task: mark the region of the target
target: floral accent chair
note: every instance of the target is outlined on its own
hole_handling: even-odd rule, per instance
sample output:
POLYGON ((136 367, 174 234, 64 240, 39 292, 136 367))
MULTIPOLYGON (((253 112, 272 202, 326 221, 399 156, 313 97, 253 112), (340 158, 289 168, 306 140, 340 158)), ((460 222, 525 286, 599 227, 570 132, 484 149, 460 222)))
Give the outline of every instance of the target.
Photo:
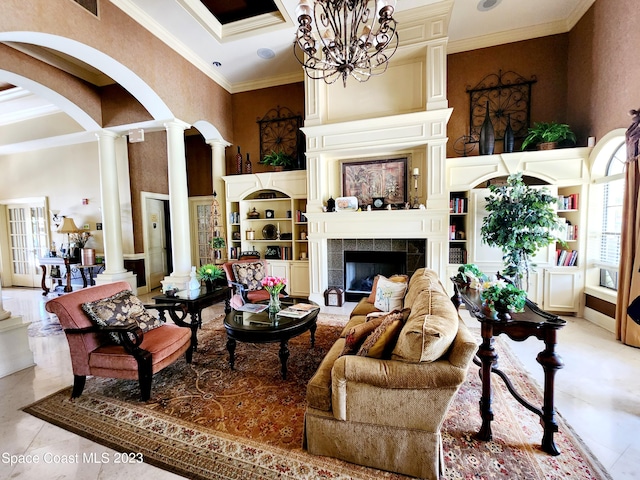
POLYGON ((265 290, 261 282, 264 278, 268 276, 268 265, 265 260, 257 259, 249 259, 228 262, 224 263, 222 267, 226 274, 229 286, 233 291, 231 302, 231 308, 238 308, 245 303, 254 303, 269 300, 269 292, 265 290))

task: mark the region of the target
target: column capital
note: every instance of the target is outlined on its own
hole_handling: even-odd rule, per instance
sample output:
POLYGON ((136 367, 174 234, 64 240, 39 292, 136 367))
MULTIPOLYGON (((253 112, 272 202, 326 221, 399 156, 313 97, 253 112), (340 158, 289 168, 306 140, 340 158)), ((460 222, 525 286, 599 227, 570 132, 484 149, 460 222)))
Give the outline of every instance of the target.
POLYGON ((111 138, 115 139, 121 137, 122 135, 117 133, 110 130, 100 130, 95 133, 96 138, 99 140, 103 138, 111 138))
POLYGON ((232 144, 222 139, 213 139, 209 140, 205 140, 207 141, 205 142, 213 148, 218 148, 223 147, 221 148, 226 148, 232 145, 232 144))
POLYGON ((188 130, 191 126, 190 124, 178 119, 174 119, 164 122, 163 125, 167 130, 177 128, 184 130, 188 130))

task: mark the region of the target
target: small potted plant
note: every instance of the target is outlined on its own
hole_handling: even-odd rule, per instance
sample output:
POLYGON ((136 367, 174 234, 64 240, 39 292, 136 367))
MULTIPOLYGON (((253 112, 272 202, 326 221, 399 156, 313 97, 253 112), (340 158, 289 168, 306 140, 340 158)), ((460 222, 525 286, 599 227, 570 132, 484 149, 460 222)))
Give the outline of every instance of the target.
POLYGON ((526 302, 526 292, 518 288, 511 283, 500 281, 493 282, 489 287, 483 289, 480 295, 485 306, 491 308, 497 312, 499 318, 506 320, 510 319, 510 313, 519 312, 523 310, 526 302))
POLYGON ((478 289, 483 282, 487 280, 487 276, 474 264, 464 264, 458 267, 458 272, 456 278, 461 282, 473 289, 478 289))
POLYGON ((275 152, 277 151, 272 150, 271 152, 264 156, 262 160, 259 163, 272 166, 277 171, 281 171, 285 169, 293 166, 293 158, 289 155, 282 151, 275 152))
POLYGON ((570 125, 554 122, 536 122, 533 127, 530 127, 527 135, 522 143, 521 149, 524 150, 531 145, 536 145, 541 150, 557 148, 558 143, 568 141, 575 144, 576 140, 576 136, 569 126, 570 125))
POLYGON ((214 256, 217 260, 222 258, 222 254, 221 250, 225 248, 226 243, 223 237, 213 237, 210 242, 211 248, 214 249, 214 256))
POLYGON ((199 279, 205 282, 205 285, 208 292, 213 290, 216 280, 225 278, 224 272, 222 268, 216 265, 210 264, 205 264, 200 267, 197 272, 197 275, 199 279))

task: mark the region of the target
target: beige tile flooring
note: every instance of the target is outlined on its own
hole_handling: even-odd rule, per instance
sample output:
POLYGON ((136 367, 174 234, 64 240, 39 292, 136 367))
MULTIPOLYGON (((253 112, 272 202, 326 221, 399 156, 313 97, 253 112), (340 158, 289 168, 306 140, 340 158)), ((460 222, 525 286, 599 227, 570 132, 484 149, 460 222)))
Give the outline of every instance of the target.
MULTIPOLYGON (((558 411, 584 440, 615 480, 637 479, 640 465, 640 350, 622 345, 614 339, 614 335, 580 318, 566 317, 568 325, 560 331, 558 349, 566 365, 556 376, 556 403, 558 411)), ((30 345, 37 365, 0 379, 0 479, 67 479, 100 480, 113 479, 160 480, 182 478, 152 466, 144 464, 123 466, 110 463, 96 463, 64 464, 56 462, 54 455, 71 456, 86 453, 106 454, 113 461, 116 452, 21 412, 19 408, 71 384, 72 380, 67 342, 63 334, 46 337, 30 337, 30 345), (47 453, 51 463, 10 465, 8 455, 38 454, 42 460, 47 453)), ((37 289, 9 289, 2 291, 4 308, 28 322, 48 317, 41 292, 37 289)), ((534 378, 542 385, 542 368, 534 361, 543 344, 533 338, 522 342, 509 342, 534 378)), ((322 308, 329 313, 348 313, 354 304, 347 304, 341 308, 322 308)), ((478 326, 463 310, 462 316, 470 326, 478 326)))

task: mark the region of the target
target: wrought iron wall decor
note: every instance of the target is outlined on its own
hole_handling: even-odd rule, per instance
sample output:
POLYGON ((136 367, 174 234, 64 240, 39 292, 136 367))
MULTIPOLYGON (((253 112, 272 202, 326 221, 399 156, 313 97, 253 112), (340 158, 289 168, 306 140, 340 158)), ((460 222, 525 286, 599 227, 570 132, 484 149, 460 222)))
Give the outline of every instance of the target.
POLYGON ((511 128, 515 139, 521 139, 526 137, 530 124, 531 88, 537 80, 535 76, 527 79, 512 71, 503 72, 499 70, 498 74, 490 74, 485 77, 473 88, 467 87, 470 99, 469 121, 470 129, 469 137, 465 139, 465 143, 478 143, 481 129, 485 116, 487 101, 489 106, 491 121, 495 130, 495 140, 503 140, 508 118, 509 116, 511 128))
POLYGON ((295 160, 297 168, 303 168, 304 146, 300 129, 302 125, 302 116, 294 114, 289 108, 278 106, 270 110, 262 118, 257 120, 259 126, 260 144, 260 161, 267 154, 273 151, 278 152, 282 151, 290 156, 295 160))

